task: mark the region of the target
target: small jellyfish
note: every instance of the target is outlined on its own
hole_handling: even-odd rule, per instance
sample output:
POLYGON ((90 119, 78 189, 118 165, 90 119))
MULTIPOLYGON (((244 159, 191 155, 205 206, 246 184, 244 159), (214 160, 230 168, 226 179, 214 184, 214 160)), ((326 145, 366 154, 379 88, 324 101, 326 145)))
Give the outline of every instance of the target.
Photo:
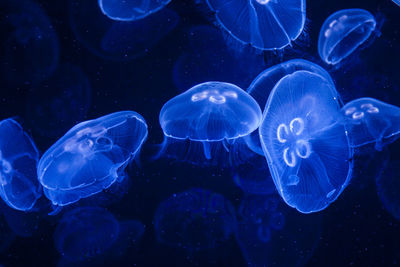
POLYGON ((0 122, 0 196, 8 206, 16 210, 27 211, 31 210, 41 195, 41 187, 37 179, 36 169, 39 158, 39 154, 37 149, 31 138, 26 134, 18 123, 12 119, 7 119, 0 122))
POLYGON ((320 214, 306 215, 296 212, 288 207, 282 202, 277 194, 267 196, 245 195, 241 202, 237 213, 238 221, 237 240, 248 266, 303 266, 310 258, 318 244, 321 232, 322 221, 320 214))
POLYGON ((103 208, 95 207, 79 207, 65 213, 58 224, 54 234, 54 239, 56 248, 62 256, 73 262, 83 261, 89 258, 94 258, 104 253, 112 247, 119 237, 120 231, 120 227, 119 223, 114 216, 103 208))
POLYGON ((378 150, 382 150, 383 146, 391 143, 398 139, 400 132, 400 108, 372 98, 361 98, 348 102, 342 109, 342 115, 344 118, 344 123, 346 126, 351 144, 354 147, 360 147, 368 144, 375 143, 375 148, 378 150))
POLYGON ((103 14, 109 18, 113 20, 120 21, 134 21, 142 19, 160 10, 172 0, 123 0, 125 1, 117 0, 98 0, 98 4, 103 14))
POLYGON ((258 128, 261 120, 261 110, 257 103, 253 98, 240 88, 232 84, 221 82, 207 82, 195 86, 183 93, 169 100, 162 108, 159 117, 160 124, 165 136, 163 147, 161 151, 167 146, 168 139, 182 140, 183 141, 188 140, 202 144, 204 156, 208 160, 212 159, 212 146, 218 145, 222 143, 226 147, 236 139, 249 134, 258 128))
POLYGON ((327 18, 321 28, 318 43, 318 51, 321 58, 324 61, 328 64, 334 65, 338 63, 348 56, 367 40, 375 29, 376 25, 376 21, 373 15, 367 11, 362 9, 346 9, 335 12, 327 18))
POLYGON ((172 196, 161 203, 158 207, 154 216, 154 224, 157 241, 171 247, 183 248, 189 251, 195 251, 215 248, 223 242, 228 240, 236 228, 236 220, 233 205, 221 195, 201 188, 194 188, 172 196))
POLYGON ((218 25, 235 40, 246 45, 248 44, 257 49, 264 50, 271 50, 282 49, 289 45, 300 36, 303 30, 306 17, 306 4, 304 0, 246 0, 242 1, 236 0, 231 1, 217 0, 206 0, 207 4, 215 14, 218 25))
POLYGON ((333 85, 321 76, 307 71, 298 71, 284 77, 276 84, 269 97, 264 111, 262 124, 259 129, 260 138, 273 180, 279 193, 287 204, 303 213, 309 213, 319 211, 324 209, 337 198, 350 181, 352 170, 352 162, 353 150, 351 149, 346 129, 343 125, 336 122, 340 116, 340 106, 333 85))
POLYGON ((142 145, 147 137, 147 126, 145 121, 142 116, 135 112, 131 111, 122 111, 114 113, 92 120, 83 122, 78 124, 71 129, 51 147, 47 150, 40 160, 38 167, 38 179, 43 186, 45 195, 57 206, 64 206, 98 193, 105 189, 109 188, 114 182, 121 182, 124 178, 124 169, 140 150, 142 145))
MULTIPOLYGON (((264 108, 270 93, 279 80, 288 75, 300 70, 308 71, 319 75, 324 78, 334 86, 334 82, 328 72, 318 65, 312 62, 306 60, 300 59, 293 59, 271 67, 265 70, 258 75, 253 81, 248 88, 247 91, 258 103, 262 109, 264 108)), ((246 142, 250 149, 262 156, 264 156, 261 145, 258 133, 254 131, 253 133, 245 137, 246 142)), ((339 94, 336 98, 340 99, 339 94)), ((332 91, 336 93, 336 90, 332 91)))

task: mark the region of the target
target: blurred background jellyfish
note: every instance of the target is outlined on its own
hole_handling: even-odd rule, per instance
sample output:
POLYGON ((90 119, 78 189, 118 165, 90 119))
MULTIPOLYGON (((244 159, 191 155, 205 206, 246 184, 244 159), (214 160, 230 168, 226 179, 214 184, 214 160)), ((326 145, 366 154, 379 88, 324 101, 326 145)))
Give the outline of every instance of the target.
POLYGON ((237 212, 238 220, 238 224, 237 239, 245 259, 249 266, 301 266, 305 265, 313 253, 318 244, 321 233, 322 219, 318 214, 306 215, 298 213, 284 205, 284 204, 276 193, 272 195, 264 196, 246 195, 241 202, 237 212))
POLYGON ((69 129, 80 121, 84 120, 90 105, 91 95, 91 88, 87 77, 80 67, 66 63, 61 65, 49 79, 43 82, 38 86, 29 91, 29 101, 27 107, 27 115, 34 130, 38 133, 43 136, 52 138, 59 137, 69 129))
POLYGON ((213 27, 205 25, 198 25, 190 28, 187 32, 188 44, 184 51, 179 57, 175 63, 173 69, 173 79, 175 85, 181 92, 197 84, 208 81, 223 81, 235 84, 242 88, 246 88, 257 74, 264 69, 265 65, 263 57, 249 53, 245 50, 238 52, 229 48, 224 39, 222 32, 213 27))
POLYGON ((353 151, 350 146, 346 129, 342 124, 336 123, 340 115, 340 106, 333 85, 321 76, 307 71, 297 71, 281 79, 276 85, 269 96, 263 116, 263 120, 259 130, 262 146, 274 181, 279 193, 287 204, 304 213, 316 212, 324 209, 335 200, 347 185, 351 177, 353 151))
MULTIPOLYGON (((236 139, 245 136, 257 129, 260 123, 261 117, 261 110, 257 103, 253 98, 240 88, 230 83, 218 82, 206 82, 195 86, 183 93, 171 99, 162 107, 159 117, 160 124, 165 136, 164 142, 159 154, 162 154, 170 143, 175 141, 195 143, 202 145, 205 159, 210 161, 215 155, 214 147, 222 145, 229 151, 229 144, 233 143, 236 139)), ((200 151, 193 151, 198 155, 200 151)))
POLYGON ((39 158, 39 154, 37 149, 31 138, 27 135, 19 124, 12 119, 7 119, 0 122, 0 196, 8 206, 14 209, 22 211, 28 211, 32 209, 38 199, 41 195, 41 187, 37 179, 36 169, 39 158))
POLYGON ((170 247, 181 248, 190 251, 195 251, 215 248, 220 244, 228 240, 235 231, 236 227, 236 221, 234 209, 230 202, 221 195, 205 189, 195 188, 174 195, 160 203, 154 215, 154 224, 157 241, 170 247))
POLYGON ((342 109, 342 114, 344 118, 344 123, 348 131, 351 144, 354 147, 360 147, 371 143, 375 143, 375 148, 378 150, 382 150, 383 146, 393 142, 399 138, 400 130, 400 108, 372 98, 361 98, 348 102, 342 109))
POLYGON ((215 14, 218 25, 235 40, 245 45, 248 44, 257 49, 264 50, 271 50, 282 49, 289 45, 300 36, 304 27, 306 16, 306 4, 304 0, 243 0, 245 1, 234 0, 229 2, 221 0, 206 0, 207 4, 215 14))
POLYGON ((367 11, 362 9, 344 9, 336 12, 327 18, 321 28, 318 43, 318 51, 321 58, 324 61, 328 64, 334 65, 338 63, 348 56, 367 40, 376 27, 376 21, 373 15, 367 11))
POLYGON ((2 59, 0 66, 1 70, 1 77, 4 83, 14 86, 37 83, 43 80, 51 74, 57 66, 59 55, 59 47, 58 38, 54 29, 49 19, 42 8, 34 2, 29 0, 4 0, 0 2, 0 14, 1 20, 0 25, 2 29, 3 40, 0 45, 0 56, 2 59))
POLYGON ((96 119, 83 122, 75 126, 51 147, 47 150, 40 160, 38 167, 38 179, 43 186, 45 195, 57 206, 64 206, 75 202, 82 198, 88 197, 108 188, 115 182, 122 182, 125 176, 124 170, 127 165, 136 155, 140 150, 142 145, 147 137, 147 125, 142 116, 135 112, 131 111, 121 111, 104 116, 96 119))
POLYGON ((144 55, 175 28, 179 21, 179 17, 177 13, 172 10, 165 8, 147 17, 137 21, 117 21, 111 20, 101 12, 96 1, 86 1, 72 0, 70 3, 70 19, 71 27, 77 39, 92 53, 103 58, 114 61, 128 61, 144 55))
POLYGON ((142 19, 160 10, 172 0, 108 0, 98 0, 99 7, 104 15, 113 20, 120 21, 133 21, 142 19))
MULTIPOLYGON (((288 75, 300 70, 308 71, 319 75, 324 78, 330 83, 332 84, 334 89, 334 83, 329 73, 318 65, 312 62, 306 60, 300 59, 293 59, 271 67, 265 70, 258 75, 253 81, 248 88, 247 91, 258 103, 262 109, 264 109, 269 95, 272 90, 279 80, 288 75)), ((253 132, 253 133, 245 137, 246 142, 250 149, 262 156, 264 156, 262 149, 258 132, 253 132)), ((334 90, 337 96, 339 100, 340 98, 335 89, 334 90)))

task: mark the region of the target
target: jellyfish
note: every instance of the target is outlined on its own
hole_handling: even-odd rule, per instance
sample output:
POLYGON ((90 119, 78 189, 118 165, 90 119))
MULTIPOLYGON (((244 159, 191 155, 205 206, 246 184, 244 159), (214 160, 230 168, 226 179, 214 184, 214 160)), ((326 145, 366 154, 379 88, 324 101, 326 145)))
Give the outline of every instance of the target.
POLYGON ((392 0, 396 5, 400 6, 400 0, 392 0))
POLYGON ((91 89, 89 81, 85 74, 80 67, 67 63, 60 66, 51 77, 34 88, 29 93, 29 101, 27 107, 27 116, 31 122, 32 128, 43 136, 52 138, 61 136, 78 121, 82 121, 85 117, 90 106, 91 94, 91 89))
POLYGON ((36 84, 50 76, 57 67, 59 56, 59 44, 57 35, 49 19, 42 8, 34 2, 29 0, 3 0, 0 4, 0 8, 2 35, 3 40, 0 46, 0 55, 2 59, 0 66, 2 80, 13 88, 19 86, 26 84, 36 84))
POLYGON ((79 41, 92 53, 102 58, 113 61, 128 61, 144 55, 155 46, 176 27, 180 19, 177 13, 167 8, 163 8, 158 12, 137 21, 117 21, 111 20, 102 13, 98 6, 97 1, 88 1, 72 0, 70 3, 70 23, 74 34, 79 41))
POLYGON ((39 161, 38 170, 38 178, 43 187, 46 197, 56 206, 64 206, 98 193, 110 187, 114 182, 122 182, 124 178, 124 170, 127 165, 138 153, 147 137, 147 125, 142 116, 132 111, 120 111, 92 120, 86 121, 78 124, 71 129, 51 147, 47 150, 39 161))
MULTIPOLYGON (((293 59, 271 67, 265 70, 258 75, 253 81, 248 88, 247 92, 257 101, 261 108, 264 108, 268 97, 273 88, 278 82, 282 78, 297 71, 302 70, 311 72, 320 75, 333 85, 334 89, 334 83, 331 77, 328 72, 318 65, 312 62, 306 60, 300 59, 293 59)), ((257 132, 252 133, 244 138, 246 142, 250 149, 262 156, 264 156, 261 145, 259 136, 257 132)), ((336 98, 340 99, 339 94, 336 98)), ((336 93, 336 90, 332 91, 336 93)))
POLYGON ((234 0, 229 2, 220 0, 206 0, 207 4, 215 14, 217 24, 235 40, 242 44, 249 45, 260 50, 273 50, 282 49, 289 45, 300 36, 304 27, 306 15, 306 4, 304 0, 248 0, 242 1, 234 0))
POLYGON ((263 58, 257 55, 252 54, 247 51, 232 51, 226 43, 221 32, 214 27, 203 25, 191 27, 187 32, 188 40, 188 44, 186 48, 174 64, 173 73, 173 79, 175 85, 181 92, 197 84, 208 81, 223 81, 235 84, 242 88, 247 87, 255 76, 258 73, 264 68, 265 64, 263 58))
POLYGON ((321 233, 322 220, 320 214, 305 215, 288 208, 280 199, 276 193, 271 195, 247 195, 242 199, 237 213, 238 221, 237 240, 248 266, 301 266, 305 265, 312 255, 318 244, 321 233))
POLYGON ((118 0, 98 0, 98 4, 103 14, 109 18, 113 20, 120 21, 134 21, 142 19, 160 10, 172 0, 143 0, 139 1, 135 0, 126 0, 122 1, 118 0))
POLYGON ((369 38, 371 34, 375 29, 376 25, 376 21, 373 15, 367 11, 362 9, 344 9, 336 12, 327 18, 321 28, 318 43, 318 51, 321 58, 324 61, 328 64, 334 65, 340 62, 347 57, 353 52, 369 38))
POLYGON ((162 107, 159 118, 160 124, 165 136, 164 144, 161 151, 163 151, 168 144, 168 139, 184 141, 187 140, 202 145, 204 156, 207 160, 211 160, 213 156, 213 147, 223 144, 227 148, 236 139, 247 135, 257 129, 260 123, 261 117, 261 110, 257 103, 253 98, 240 88, 232 84, 223 82, 206 82, 195 86, 183 93, 171 99, 162 107))
POLYGON ((346 128, 336 121, 340 118, 340 106, 334 86, 320 75, 307 71, 298 71, 284 77, 276 84, 269 97, 263 115, 263 119, 259 131, 262 147, 266 157, 273 180, 279 193, 287 204, 303 213, 309 213, 323 210, 338 197, 350 181, 352 170, 352 160, 353 152, 348 138, 346 128))
POLYGON ((6 119, 0 122, 0 195, 4 202, 11 208, 22 211, 27 211, 31 210, 41 195, 41 187, 37 180, 36 170, 39 159, 39 153, 31 138, 27 135, 19 124, 14 119, 6 119))
POLYGON ((230 236, 234 233, 236 225, 236 220, 233 205, 221 195, 201 188, 193 188, 182 193, 176 194, 165 200, 158 206, 154 216, 154 224, 156 236, 159 243, 164 244, 171 247, 180 248, 190 251, 195 251, 215 248, 223 242, 228 240, 230 236))

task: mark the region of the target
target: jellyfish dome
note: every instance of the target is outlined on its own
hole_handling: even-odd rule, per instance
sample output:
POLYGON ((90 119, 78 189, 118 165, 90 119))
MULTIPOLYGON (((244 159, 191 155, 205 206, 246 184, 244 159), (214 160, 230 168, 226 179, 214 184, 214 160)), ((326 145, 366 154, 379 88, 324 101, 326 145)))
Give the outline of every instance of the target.
POLYGON ((125 1, 117 0, 98 0, 99 7, 104 15, 113 20, 120 21, 133 21, 141 19, 146 17, 156 12, 161 9, 172 0, 139 0, 141 1, 133 0, 123 0, 125 1))
POLYGON ((270 50, 281 49, 289 45, 300 36, 304 27, 306 15, 306 4, 304 0, 247 0, 243 1, 235 0, 231 1, 215 0, 206 0, 207 4, 215 14, 218 25, 236 40, 243 44, 249 44, 256 49, 265 50, 270 50))
POLYGON ((349 133, 350 142, 353 147, 360 147, 368 144, 375 143, 375 148, 380 151, 384 145, 389 144, 398 139, 400 132, 400 108, 372 98, 359 98, 347 103, 342 109, 342 114, 344 118, 344 122, 349 133))
POLYGON ((8 206, 16 210, 27 211, 31 210, 37 200, 41 195, 41 187, 37 179, 36 169, 39 158, 39 154, 35 145, 29 136, 25 133, 20 125, 12 119, 7 119, 0 122, 0 196, 8 206))
POLYGON ((367 40, 376 27, 376 21, 373 15, 367 11, 362 9, 347 9, 336 12, 327 18, 321 28, 319 36, 318 47, 318 51, 321 58, 324 61, 328 64, 334 65, 338 63, 348 56, 367 40))
POLYGON ((142 145, 147 137, 147 126, 145 121, 142 116, 135 112, 131 111, 122 111, 114 113, 92 120, 80 123, 71 129, 49 149, 45 153, 40 160, 38 167, 38 179, 43 186, 45 195, 51 200, 54 205, 63 206, 67 205, 100 192, 104 189, 108 188, 116 181, 121 182, 124 177, 124 169, 131 159, 139 152, 142 145))
POLYGON ((204 153, 207 159, 211 159, 209 143, 227 140, 233 140, 249 134, 258 128, 261 118, 261 110, 257 103, 253 98, 240 88, 230 83, 218 82, 206 82, 195 86, 183 93, 171 99, 162 107, 159 118, 160 124, 166 137, 183 140, 187 139, 203 143, 204 147, 204 153))
MULTIPOLYGON (((312 62, 306 60, 300 59, 293 59, 271 67, 265 70, 258 75, 253 81, 248 88, 247 91, 258 103, 262 109, 264 108, 270 93, 279 80, 288 75, 300 70, 308 71, 319 75, 324 78, 333 85, 334 89, 334 83, 329 73, 324 69, 318 65, 312 62)), ((252 133, 244 138, 249 148, 258 154, 264 156, 261 146, 259 136, 257 132, 252 133)), ((340 99, 339 95, 336 94, 338 99, 340 99)), ((335 93, 336 89, 332 92, 335 93)))
POLYGON ((321 76, 307 71, 298 71, 284 77, 276 84, 269 97, 264 111, 262 123, 259 130, 260 138, 272 177, 279 193, 287 204, 301 212, 308 213, 322 210, 335 200, 347 185, 351 177, 352 169, 351 159, 353 154, 345 127, 337 121, 340 116, 340 106, 333 85, 321 76))

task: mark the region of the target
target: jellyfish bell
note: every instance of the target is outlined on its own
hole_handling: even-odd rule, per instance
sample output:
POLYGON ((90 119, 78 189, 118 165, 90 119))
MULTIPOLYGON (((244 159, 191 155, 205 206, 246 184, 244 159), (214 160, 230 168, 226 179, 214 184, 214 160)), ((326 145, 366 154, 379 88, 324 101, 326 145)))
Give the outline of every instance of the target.
MULTIPOLYGON (((332 84, 334 88, 334 83, 329 73, 324 69, 315 63, 301 59, 293 59, 271 67, 260 73, 253 81, 248 88, 247 91, 258 103, 263 110, 265 106, 269 95, 272 90, 279 80, 288 75, 300 70, 307 71, 317 74, 324 78, 328 82, 332 84)), ((262 149, 258 132, 254 132, 244 138, 250 149, 259 155, 264 156, 262 149)), ((332 91, 340 102, 340 98, 335 89, 333 89, 332 91)))
POLYGON ((282 49, 288 46, 299 37, 304 28, 306 13, 306 4, 304 0, 256 0, 242 1, 236 0, 232 1, 212 0, 206 0, 207 4, 215 14, 217 25, 221 27, 230 37, 242 44, 251 46, 259 50, 277 50, 282 49))
POLYGON ((341 109, 344 122, 349 133, 349 137, 352 147, 360 147, 368 144, 375 143, 375 148, 378 150, 382 150, 383 146, 391 143, 398 139, 400 132, 400 108, 396 106, 388 104, 373 98, 360 98, 349 102, 341 109))
POLYGON ((120 21, 133 21, 142 19, 160 10, 172 0, 143 0, 139 1, 135 0, 127 0, 123 1, 117 0, 98 0, 98 4, 103 14, 109 18, 113 20, 120 21))
POLYGON ((303 213, 308 213, 323 210, 338 197, 350 181, 352 170, 352 160, 353 151, 350 145, 345 126, 337 121, 340 116, 340 106, 333 85, 321 76, 307 71, 297 71, 281 79, 275 86, 268 99, 259 132, 263 150, 274 182, 279 193, 287 204, 303 213))
POLYGON ((321 28, 318 43, 318 51, 321 58, 325 63, 333 65, 337 64, 352 53, 369 38, 371 34, 376 28, 376 21, 373 15, 368 11, 361 9, 346 9, 335 12, 327 18, 321 28))
POLYGON ((0 122, 0 196, 7 205, 14 209, 22 211, 30 211, 42 194, 40 185, 37 180, 36 170, 39 159, 39 153, 31 138, 27 135, 19 124, 14 119, 6 119, 0 122))
POLYGON ((222 143, 226 146, 231 143, 236 139, 249 134, 258 128, 261 118, 261 110, 257 103, 253 98, 240 88, 230 83, 218 82, 207 82, 196 85, 185 92, 171 99, 162 107, 159 118, 160 124, 166 138, 162 150, 167 146, 168 139, 194 142, 202 144, 204 156, 208 160, 212 159, 212 146, 221 144, 222 143))
POLYGON ((45 152, 40 161, 38 167, 38 179, 43 186, 45 195, 57 206, 64 206, 98 193, 105 189, 109 188, 114 182, 121 182, 124 178, 124 170, 128 163, 136 156, 147 137, 147 125, 142 116, 135 112, 131 111, 123 111, 114 113, 92 120, 83 122, 75 126, 71 129, 49 149, 45 152))

